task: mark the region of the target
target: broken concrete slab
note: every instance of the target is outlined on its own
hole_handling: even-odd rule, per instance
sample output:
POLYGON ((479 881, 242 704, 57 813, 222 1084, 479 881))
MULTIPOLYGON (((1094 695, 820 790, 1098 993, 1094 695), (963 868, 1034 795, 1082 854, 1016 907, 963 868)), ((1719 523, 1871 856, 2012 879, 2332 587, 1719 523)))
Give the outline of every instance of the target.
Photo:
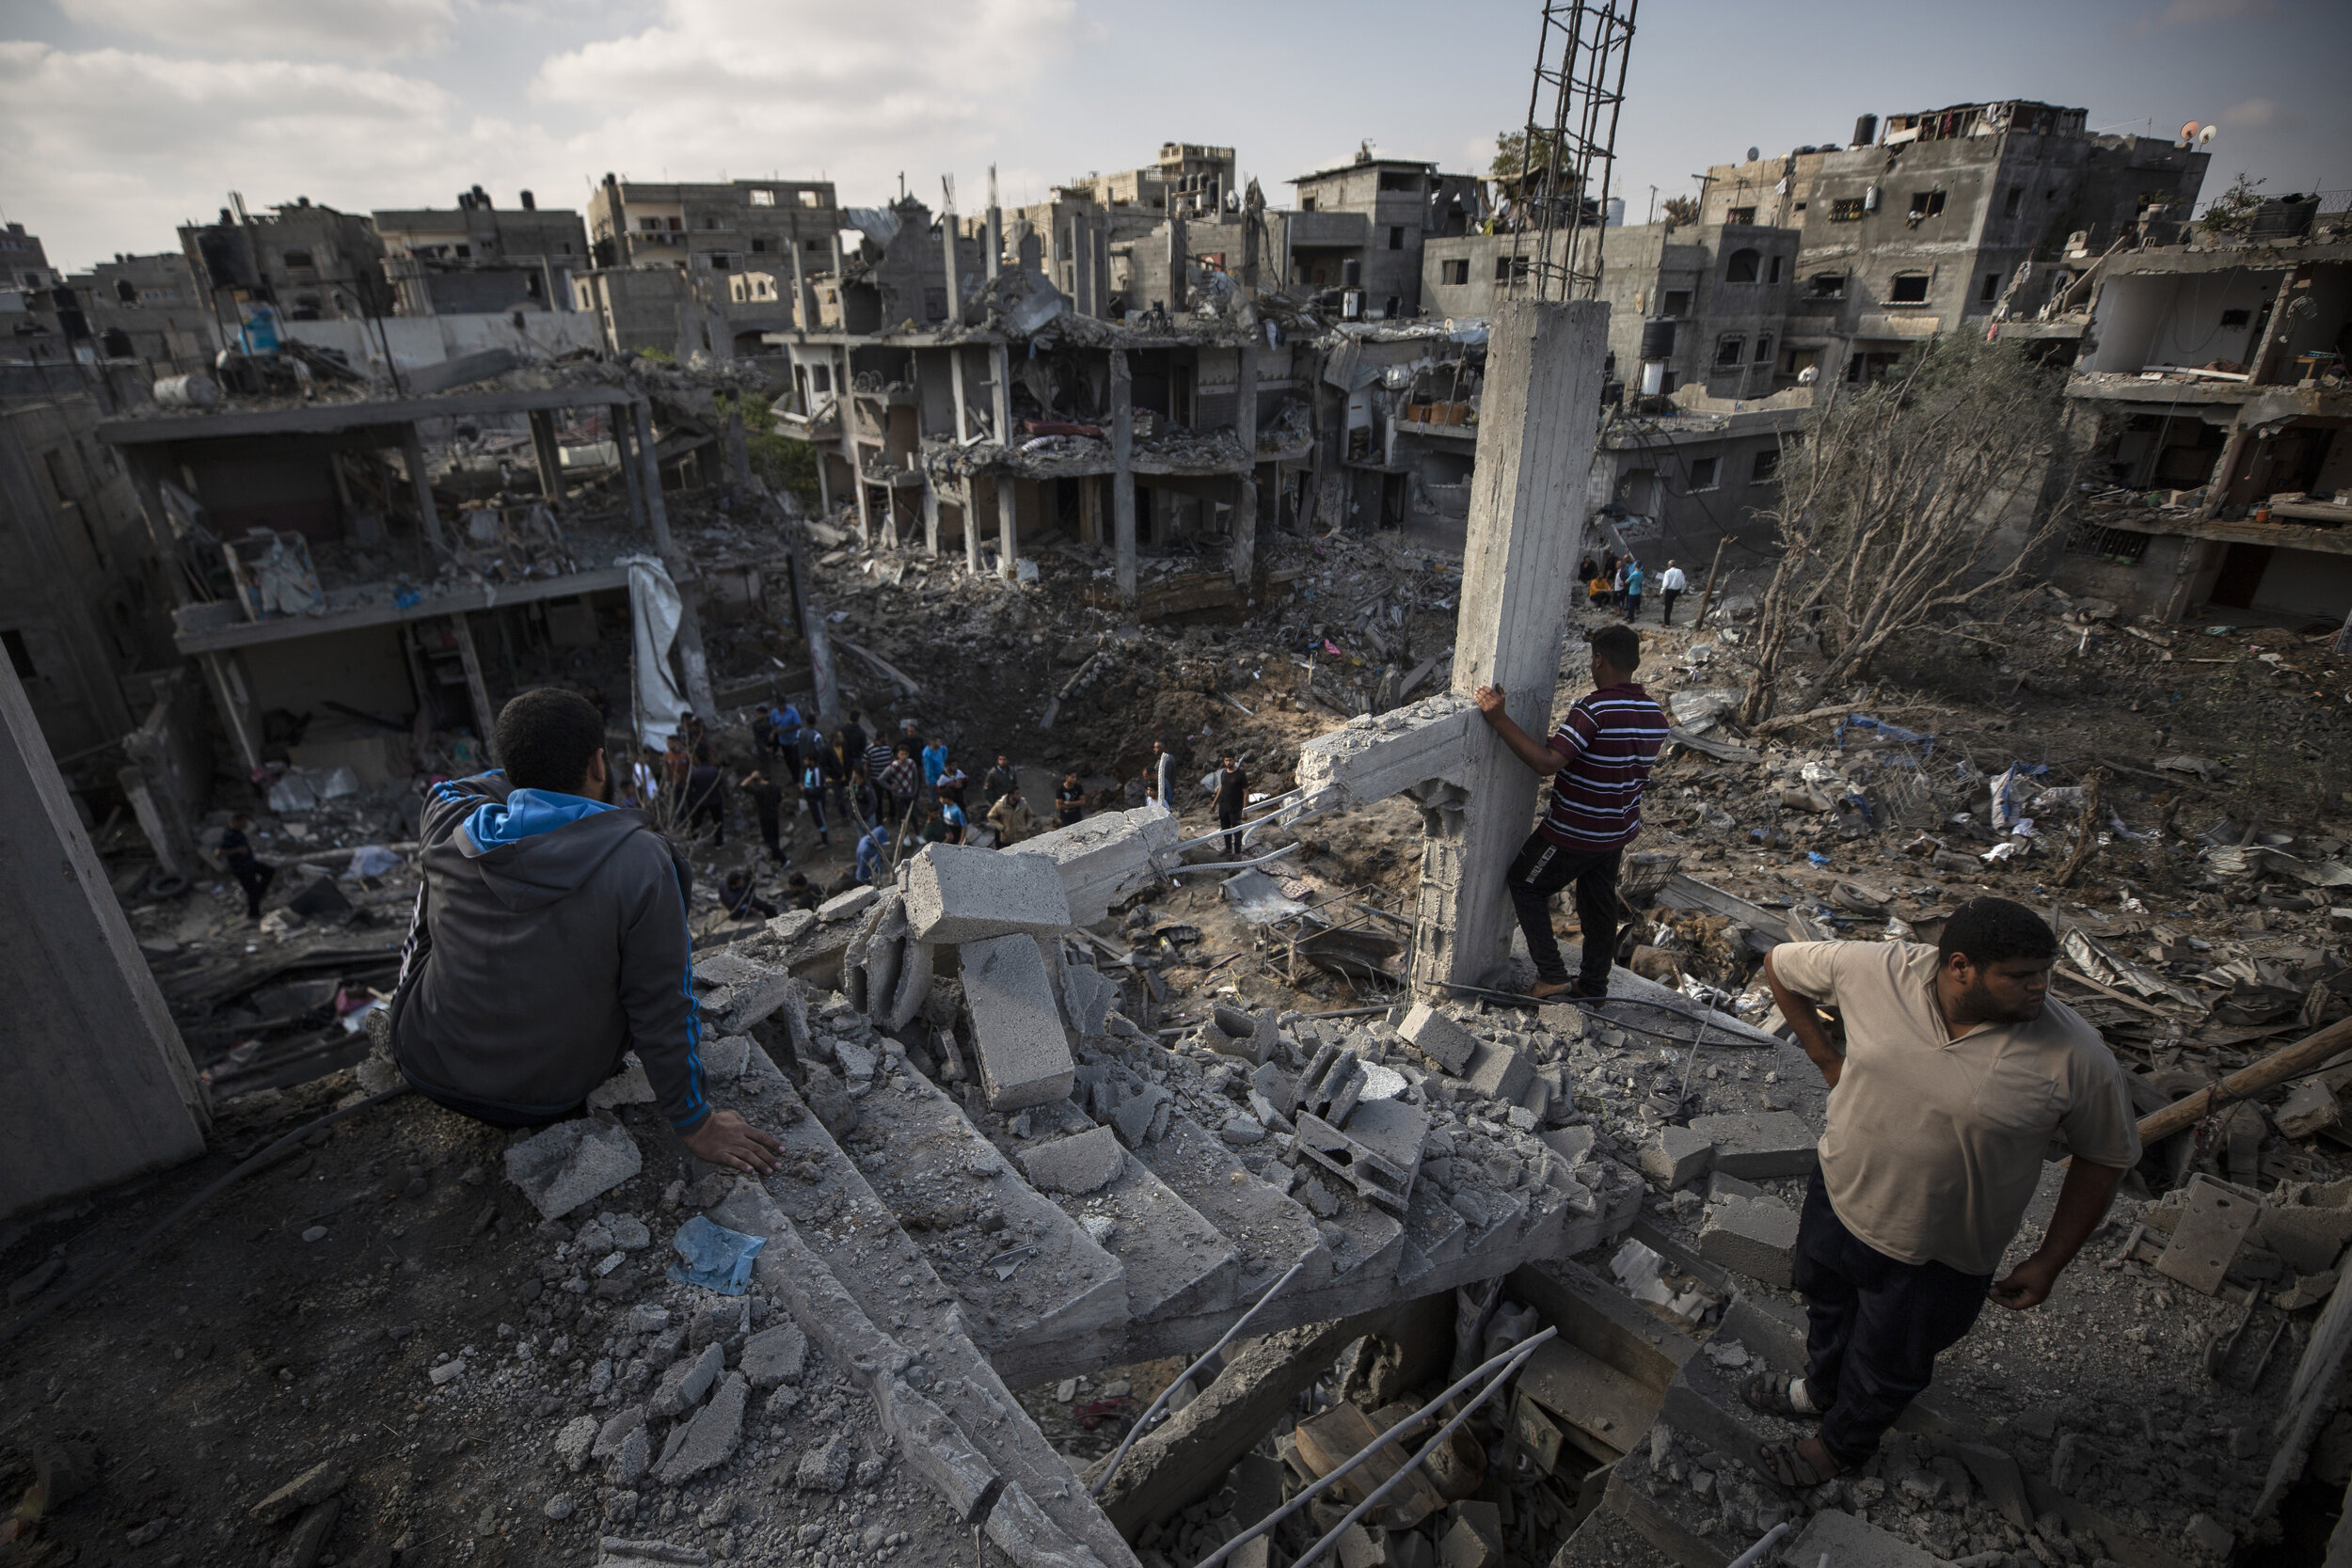
POLYGON ((2186 1208, 2154 1266, 2158 1272, 2209 1295, 2217 1294, 2232 1262, 2255 1220, 2259 1205, 2231 1187, 2200 1176, 2191 1182, 2186 1208))
POLYGON ((524 1192, 544 1217, 554 1218, 565 1214, 638 1175, 643 1163, 638 1148, 624 1128, 586 1117, 555 1124, 509 1146, 504 1154, 506 1177, 524 1192))
POLYGON ((2335 1267, 2346 1245, 2352 1243, 2352 1209, 2265 1205, 2259 1209, 2246 1239, 2252 1244, 2277 1254, 2300 1275, 2319 1275, 2335 1267))
POLYGON ((1516 1103, 1533 1081, 1535 1064, 1530 1056, 1511 1047, 1482 1041, 1470 1058, 1464 1076, 1481 1093, 1507 1103, 1516 1103))
POLYGON ((274 1525, 341 1492, 349 1481, 349 1468, 334 1461, 323 1461, 262 1498, 250 1509, 251 1518, 265 1526, 274 1525))
POLYGON ((1295 1120, 1300 1150, 1366 1198, 1396 1213, 1403 1213, 1411 1198, 1428 1125, 1427 1113, 1398 1100, 1361 1101, 1355 1106, 1344 1128, 1339 1128, 1302 1109, 1295 1120))
POLYGON ((882 1028, 893 1031, 905 1029, 922 1011, 929 999, 935 972, 935 947, 931 944, 909 937, 901 947, 896 986, 886 1006, 876 997, 873 1017, 882 1028))
POLYGON ((1443 1073, 1460 1077, 1481 1042, 1453 1019, 1425 1003, 1416 1003, 1397 1028, 1397 1034, 1443 1073))
POLYGON ((713 1386, 724 1367, 724 1352, 716 1342, 706 1346, 698 1356, 679 1360, 664 1370, 647 1405, 647 1414, 654 1419, 670 1419, 699 1403, 713 1386))
POLYGON ((1065 1196, 1061 1206, 1123 1269, 1131 1335, 1145 1322, 1162 1317, 1185 1318, 1231 1308, 1241 1259, 1230 1242, 1139 1161, 1123 1150, 1106 1128, 1082 1136, 1100 1139, 1119 1164, 1113 1179, 1080 1196, 1065 1196))
POLYGON ((1819 1134, 1794 1112, 1759 1112, 1754 1113, 1695 1117, 1690 1120, 1690 1131, 1714 1144, 1713 1170, 1748 1180, 1806 1175, 1817 1166, 1819 1134))
POLYGON ((1073 963, 1065 965, 1061 973, 1061 990, 1068 1022, 1083 1038, 1103 1036, 1109 1014, 1121 999, 1119 983, 1102 974, 1098 970, 1084 964, 1073 963))
POLYGON ((1078 1196, 1097 1191, 1120 1176, 1125 1155, 1112 1129, 1099 1126, 1088 1132, 1025 1148, 1020 1153, 1021 1164, 1032 1185, 1045 1193, 1078 1196))
POLYGON ((623 1056, 621 1069, 609 1077, 588 1094, 586 1103, 591 1110, 612 1109, 624 1104, 650 1104, 658 1099, 640 1059, 632 1051, 623 1056))
POLYGON ((871 885, 861 885, 829 899, 819 905, 816 912, 819 923, 832 924, 850 920, 863 913, 880 895, 880 889, 871 885))
POLYGON ((1075 1080, 1075 1069, 1051 979, 1035 940, 1019 933, 959 946, 962 984, 984 1092, 991 1110, 1011 1111, 1068 1098, 1075 1080))
POLYGON ((1181 835, 1178 818, 1156 803, 1123 812, 1105 812, 1025 841, 1009 853, 1018 857, 1040 857, 1053 862, 1063 885, 1072 926, 1092 926, 1105 918, 1110 909, 1153 880, 1157 874, 1153 856, 1173 849, 1181 835))
POLYGON ((1799 1227, 1798 1212, 1774 1197, 1748 1199, 1730 1197, 1710 1206, 1700 1229, 1699 1252, 1704 1259, 1778 1289, 1789 1287, 1799 1227))
POLYGON ((1462 694, 1447 693, 1376 716, 1359 716, 1337 730, 1314 737, 1301 747, 1294 776, 1301 791, 1311 799, 1326 788, 1336 789, 1342 800, 1359 805, 1381 800, 1436 779, 1466 787, 1472 755, 1467 740, 1481 720, 1474 705, 1462 694))
POLYGON ((902 867, 910 934, 919 942, 961 944, 1014 933, 1054 936, 1073 925, 1070 902, 1054 861, 1032 853, 1007 854, 975 846, 928 845, 902 867))
POLYGON ((1640 1168, 1673 1193, 1695 1181, 1710 1171, 1716 1151, 1712 1142, 1690 1128, 1668 1125, 1659 1129, 1654 1138, 1640 1150, 1640 1168))
POLYGON ((794 1323, 785 1322, 748 1337, 739 1354, 739 1369, 755 1389, 766 1390, 785 1384, 798 1384, 804 1372, 807 1346, 805 1335, 794 1323))
POLYGON ((740 1442, 748 1386, 742 1373, 728 1373, 708 1402, 693 1418, 685 1430, 683 1440, 665 1459, 658 1478, 665 1484, 674 1486, 728 1461, 740 1442))
POLYGON ((1308 1263, 1291 1288, 1303 1294, 1322 1288, 1332 1276, 1332 1257, 1307 1209, 1253 1175, 1230 1146, 1187 1117, 1171 1117, 1166 1134, 1144 1154, 1145 1163, 1168 1186, 1209 1222, 1241 1254, 1237 1288, 1242 1296, 1253 1299, 1303 1257, 1308 1263))
POLYGON ((1941 1560, 1911 1543, 1866 1522, 1852 1514, 1827 1508, 1814 1514, 1783 1555, 1789 1563, 1813 1564, 1824 1559, 1840 1568, 1936 1568, 1941 1560))

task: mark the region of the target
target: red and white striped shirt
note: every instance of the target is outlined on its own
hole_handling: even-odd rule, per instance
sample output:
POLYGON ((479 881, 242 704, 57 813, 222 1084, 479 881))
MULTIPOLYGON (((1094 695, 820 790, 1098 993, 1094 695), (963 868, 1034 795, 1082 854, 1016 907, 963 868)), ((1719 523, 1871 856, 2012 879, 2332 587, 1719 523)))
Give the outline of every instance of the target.
POLYGON ((1573 705, 1548 744, 1566 759, 1555 776, 1547 816, 1538 831, 1550 842, 1577 850, 1596 853, 1623 847, 1639 833, 1641 794, 1669 729, 1664 713, 1638 684, 1627 683, 1597 689, 1573 705))

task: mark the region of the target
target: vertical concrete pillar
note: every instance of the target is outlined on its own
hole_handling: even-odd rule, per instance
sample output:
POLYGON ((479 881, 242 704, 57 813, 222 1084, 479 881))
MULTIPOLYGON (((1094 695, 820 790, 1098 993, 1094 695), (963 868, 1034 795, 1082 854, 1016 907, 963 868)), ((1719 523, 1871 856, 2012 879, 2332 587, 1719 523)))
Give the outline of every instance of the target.
POLYGON ((1122 602, 1132 604, 1136 596, 1137 556, 1132 458, 1134 436, 1133 386, 1126 350, 1115 349, 1111 352, 1109 393, 1112 410, 1114 472, 1111 477, 1116 587, 1122 602))
POLYGON ((641 466, 636 457, 631 421, 625 409, 608 406, 606 417, 614 444, 617 463, 624 482, 630 519, 638 529, 650 531, 650 520, 641 484, 641 466))
POLYGON ((233 652, 207 652, 199 657, 221 720, 241 762, 249 774, 259 772, 262 767, 262 732, 247 688, 233 652))
POLYGON ((804 335, 812 330, 815 315, 812 297, 806 278, 803 241, 799 232, 799 220, 796 213, 790 243, 792 249, 793 325, 797 332, 804 335))
POLYGON ((413 494, 427 537, 437 553, 448 554, 449 546, 434 499, 421 443, 416 425, 411 423, 402 427, 402 450, 413 494))
POLYGON ((1015 562, 1018 552, 1016 498, 1013 477, 1000 470, 994 479, 999 534, 999 577, 1009 581, 1015 577, 1015 562))
POLYGON ((936 486, 927 480, 922 491, 922 504, 926 554, 932 557, 938 556, 940 549, 940 531, 939 498, 936 486))
POLYGON ((986 252, 984 260, 986 277, 993 282, 999 275, 1001 268, 1002 238, 1001 209, 993 200, 987 212, 986 230, 986 252))
POLYGON ((1009 356, 1007 345, 1000 341, 990 345, 993 433, 993 438, 1000 445, 1012 445, 1011 418, 1009 393, 1009 356))
POLYGON ((803 620, 803 632, 811 662, 814 705, 818 714, 819 726, 829 734, 837 727, 842 715, 834 657, 830 642, 830 625, 827 613, 819 602, 811 596, 803 620))
POLYGON ((203 1089, 72 803, 16 674, 0 660, 0 799, 10 803, 0 815, 0 1017, 8 1018, 10 1047, 0 1054, 0 1218, 202 1154, 210 1120, 203 1089))
POLYGON ((1098 214, 1089 226, 1090 233, 1089 247, 1096 282, 1094 314, 1101 317, 1109 316, 1110 274, 1107 251, 1107 215, 1098 214))
POLYGON ((1079 527, 1081 542, 1091 546, 1102 543, 1102 488, 1106 482, 1102 476, 1086 476, 1079 479, 1079 527))
POLYGON ((555 432, 555 410, 532 410, 527 416, 535 461, 543 493, 547 499, 560 506, 565 498, 560 450, 555 432))
POLYGON ((1167 308, 1171 314, 1181 314, 1187 307, 1188 267, 1188 241, 1186 220, 1181 215, 1172 215, 1168 221, 1168 254, 1169 279, 1167 308))
POLYGON ((482 743, 484 756, 493 763, 498 761, 493 752, 493 732, 497 713, 491 703, 469 614, 461 611, 448 617, 459 651, 475 721, 476 733, 482 743))
POLYGON ((1258 375, 1258 349, 1255 338, 1239 350, 1234 428, 1247 465, 1238 477, 1232 524, 1232 569, 1235 585, 1246 588, 1253 575, 1259 503, 1256 477, 1258 375))
POLYGON ((680 623, 675 644, 689 701, 696 714, 708 723, 717 721, 717 709, 708 675, 707 655, 696 604, 691 562, 675 548, 668 520, 648 402, 641 398, 630 403, 634 434, 640 458, 640 481, 656 551, 678 587, 680 597, 680 623))
POLYGON ((730 408, 723 438, 727 483, 736 489, 748 489, 751 482, 747 435, 739 410, 730 408))
POLYGON ((946 300, 949 324, 960 323, 961 315, 961 282, 956 214, 951 210, 943 212, 941 219, 946 275, 946 300))
POLYGON ((951 397, 954 410, 956 437, 960 446, 970 439, 969 416, 962 349, 959 344, 948 348, 947 352, 950 371, 951 397))
MULTIPOLYGON (((1609 310, 1603 303, 1512 300, 1499 304, 1493 318, 1469 518, 1452 687, 1464 695, 1487 683, 1502 688, 1515 718, 1533 734, 1549 733, 1565 614, 1587 512, 1586 479, 1595 444, 1609 310)), ((1423 804, 1426 825, 1413 971, 1416 984, 1485 985, 1504 963, 1514 919, 1503 886, 1508 865, 1533 825, 1541 781, 1483 724, 1469 731, 1470 784, 1461 797, 1423 804)))
POLYGON ((977 504, 977 492, 972 479, 968 476, 961 481, 959 495, 962 524, 963 543, 968 575, 975 577, 980 575, 982 567, 977 504))

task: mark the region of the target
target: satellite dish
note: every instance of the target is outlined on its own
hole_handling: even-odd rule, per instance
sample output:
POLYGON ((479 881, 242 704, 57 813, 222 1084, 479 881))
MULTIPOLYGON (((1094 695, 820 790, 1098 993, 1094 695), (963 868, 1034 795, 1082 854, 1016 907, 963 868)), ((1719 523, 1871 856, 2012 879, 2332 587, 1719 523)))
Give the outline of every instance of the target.
POLYGON ((1752 145, 1747 150, 1747 162, 1756 162, 1760 156, 1760 149, 1752 145))
POLYGON ((2192 119, 2183 125, 2179 134, 2179 140, 2185 143, 2194 139, 2199 134, 2201 127, 2199 122, 2192 119))
POLYGON ((2208 123, 2199 131, 2195 138, 2198 145, 2202 146, 2209 145, 2214 139, 2217 131, 2217 127, 2208 123))

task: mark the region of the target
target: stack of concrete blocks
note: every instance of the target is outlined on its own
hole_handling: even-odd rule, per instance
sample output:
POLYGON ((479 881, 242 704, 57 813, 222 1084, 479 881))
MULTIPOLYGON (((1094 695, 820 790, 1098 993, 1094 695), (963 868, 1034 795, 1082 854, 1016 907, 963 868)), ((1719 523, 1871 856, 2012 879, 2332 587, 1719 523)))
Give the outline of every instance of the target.
POLYGON ((1157 805, 1098 815, 1024 842, 1009 854, 1044 859, 1056 866, 1069 905, 1066 925, 1091 926, 1104 919, 1111 909, 1153 881, 1161 872, 1154 858, 1171 852, 1179 840, 1179 821, 1171 812, 1157 805))
MULTIPOLYGON (((1394 1090, 1383 1098, 1367 1098, 1372 1078, 1355 1052, 1326 1044, 1316 1052, 1297 1083, 1295 1120, 1299 1151, 1344 1181, 1363 1197, 1400 1216, 1407 1211, 1430 1120, 1425 1113, 1394 1098, 1394 1090)), ((1397 1090, 1405 1081, 1390 1072, 1397 1090)))
MULTIPOLYGON (((1075 1064, 1058 994, 1059 936, 1073 924, 1070 901, 1056 862, 1043 856, 1000 853, 972 847, 930 845, 907 863, 901 873, 905 945, 925 952, 937 945, 954 946, 983 1094, 991 1110, 1012 1111, 1066 1099, 1074 1085, 1075 1064)), ((918 962, 928 987, 930 963, 928 955, 918 962)))

